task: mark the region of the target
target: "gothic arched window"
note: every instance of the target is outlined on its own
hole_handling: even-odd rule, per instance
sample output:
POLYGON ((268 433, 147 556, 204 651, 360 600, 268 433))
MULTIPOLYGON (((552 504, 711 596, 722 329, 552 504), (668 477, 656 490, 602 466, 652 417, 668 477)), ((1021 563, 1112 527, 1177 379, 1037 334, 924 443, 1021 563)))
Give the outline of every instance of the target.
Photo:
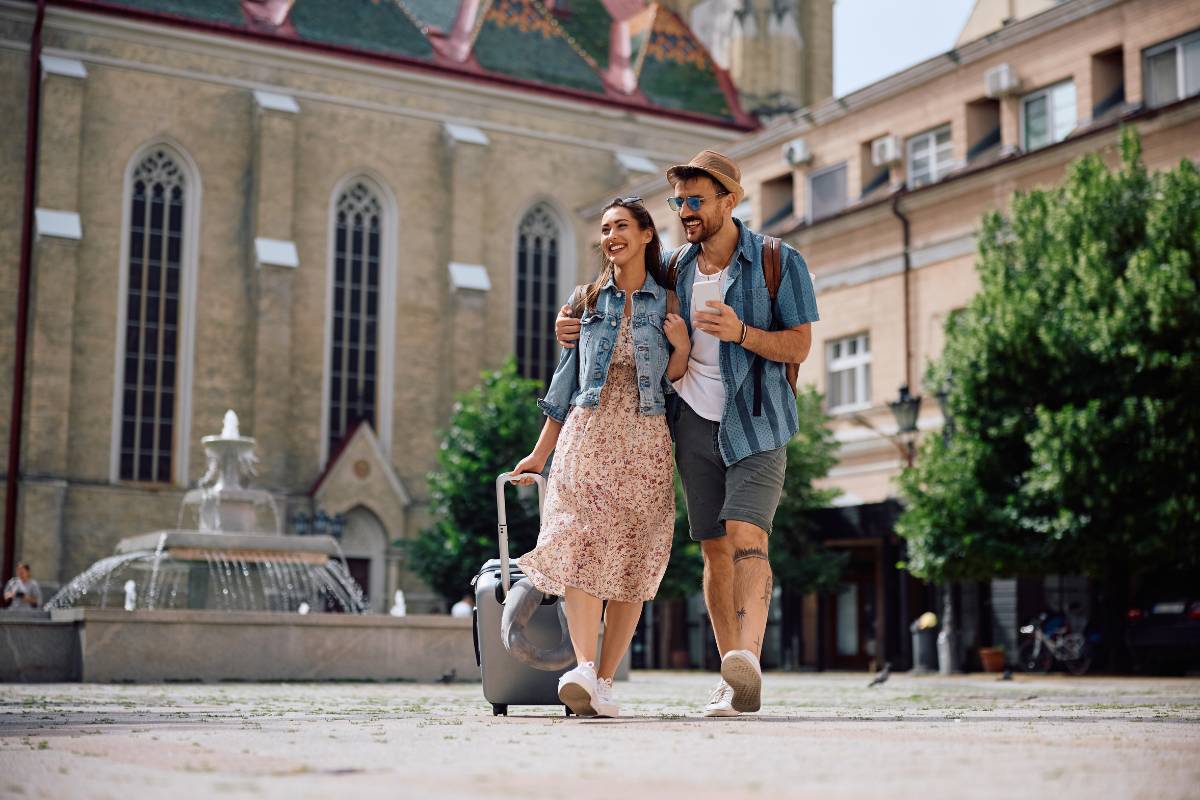
POLYGON ((556 365, 556 345, 553 329, 557 308, 561 230, 551 210, 543 203, 532 208, 522 219, 518 231, 516 275, 516 311, 515 346, 518 370, 522 376, 540 381, 544 385, 548 385, 556 365))
POLYGON ((185 229, 185 204, 187 198, 187 177, 167 148, 152 148, 132 171, 128 201, 128 234, 121 397, 121 409, 117 476, 123 480, 166 482, 172 481, 173 447, 176 430, 180 351, 181 291, 185 235, 194 235, 185 229))
POLYGON ((330 455, 356 422, 366 420, 377 430, 381 275, 383 208, 379 195, 365 180, 354 180, 336 199, 333 259, 327 442, 330 455))

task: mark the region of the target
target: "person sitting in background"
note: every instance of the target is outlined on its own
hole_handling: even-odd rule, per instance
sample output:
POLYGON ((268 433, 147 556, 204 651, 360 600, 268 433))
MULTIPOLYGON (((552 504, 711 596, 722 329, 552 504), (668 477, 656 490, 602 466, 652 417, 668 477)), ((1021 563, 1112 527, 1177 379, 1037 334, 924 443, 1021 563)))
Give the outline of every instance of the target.
POLYGON ((450 616, 458 618, 471 618, 473 613, 474 605, 474 597, 470 594, 464 594, 462 598, 451 607, 450 616))
POLYGON ((28 608, 35 609, 40 607, 42 601, 40 588, 36 580, 32 579, 29 563, 19 562, 16 566, 16 575, 7 582, 4 588, 3 597, 6 608, 28 608))

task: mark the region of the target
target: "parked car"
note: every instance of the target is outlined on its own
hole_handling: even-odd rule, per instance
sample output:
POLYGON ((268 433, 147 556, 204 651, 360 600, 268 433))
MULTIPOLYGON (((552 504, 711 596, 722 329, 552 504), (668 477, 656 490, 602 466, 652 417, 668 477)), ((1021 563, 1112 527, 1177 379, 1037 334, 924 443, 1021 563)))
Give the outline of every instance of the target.
POLYGON ((1137 601, 1127 612, 1126 640, 1136 669, 1140 671, 1159 671, 1182 672, 1200 670, 1200 586, 1188 586, 1173 582, 1148 581, 1144 588, 1137 596, 1137 601))

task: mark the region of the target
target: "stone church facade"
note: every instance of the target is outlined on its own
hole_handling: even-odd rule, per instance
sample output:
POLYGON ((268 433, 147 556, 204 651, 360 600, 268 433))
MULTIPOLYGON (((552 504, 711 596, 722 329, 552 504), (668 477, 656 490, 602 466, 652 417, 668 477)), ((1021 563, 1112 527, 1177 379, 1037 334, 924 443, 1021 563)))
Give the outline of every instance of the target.
MULTIPOLYGON (((16 551, 51 588, 108 554, 122 536, 175 526, 182 493, 204 472, 200 437, 218 432, 225 409, 235 409, 261 460, 255 484, 273 491, 287 519, 319 511, 346 516, 343 545, 367 586, 374 610, 385 610, 396 587, 407 591, 410 611, 441 605, 407 568, 403 544, 428 523, 426 481, 456 394, 514 353, 526 375, 547 377, 557 355, 549 328, 557 304, 595 269, 594 224, 576 210, 703 147, 726 145, 757 124, 741 107, 728 73, 670 9, 640 2, 282 0, 78 0, 48 3, 42 34, 40 121, 16 551)), ((0 277, 0 406, 10 408, 15 348, 28 72, 35 4, 0 0, 0 104, 9 134, 0 138, 0 249, 6 265, 0 277)), ((13 431, 7 414, 0 426, 5 447, 13 431)))

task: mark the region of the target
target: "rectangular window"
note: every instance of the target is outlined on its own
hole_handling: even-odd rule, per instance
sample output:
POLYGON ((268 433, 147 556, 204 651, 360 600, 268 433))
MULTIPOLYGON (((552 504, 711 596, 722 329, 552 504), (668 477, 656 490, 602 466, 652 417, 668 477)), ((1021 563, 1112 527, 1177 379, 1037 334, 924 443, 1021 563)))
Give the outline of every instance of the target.
POLYGON ((868 407, 870 403, 870 342, 868 332, 832 341, 826 343, 827 379, 826 398, 829 411, 844 411, 868 407))
POLYGON ((907 180, 909 188, 914 188, 937 181, 944 177, 953 167, 953 150, 950 125, 945 126, 911 137, 907 143, 907 180))
POLYGON ((1066 81, 1030 94, 1022 98, 1022 146, 1024 150, 1031 151, 1062 141, 1076 127, 1076 90, 1073 81, 1066 81))
POLYGON ((815 221, 836 214, 847 206, 847 171, 845 162, 811 174, 808 179, 809 211, 809 222, 815 221))
POLYGON ((1164 105, 1200 93, 1200 31, 1146 50, 1144 56, 1144 75, 1146 104, 1152 107, 1164 105))

